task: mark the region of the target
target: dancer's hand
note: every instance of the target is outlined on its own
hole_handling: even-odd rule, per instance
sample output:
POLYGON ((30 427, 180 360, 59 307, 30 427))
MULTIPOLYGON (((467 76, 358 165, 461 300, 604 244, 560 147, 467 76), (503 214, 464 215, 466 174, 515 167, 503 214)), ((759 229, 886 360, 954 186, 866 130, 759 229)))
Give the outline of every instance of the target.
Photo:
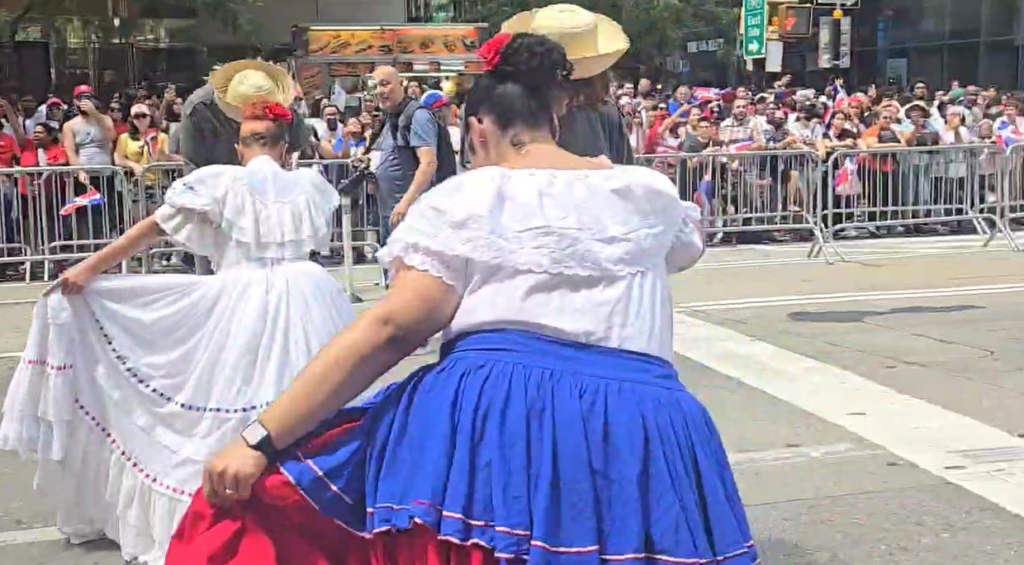
POLYGON ((94 276, 96 275, 90 267, 87 262, 82 262, 69 269, 61 275, 59 288, 63 295, 72 295, 81 293, 94 276))
POLYGON ((217 506, 223 506, 250 498, 253 485, 269 464, 267 460, 260 452, 248 447, 239 437, 205 465, 203 481, 203 492, 209 502, 217 506))

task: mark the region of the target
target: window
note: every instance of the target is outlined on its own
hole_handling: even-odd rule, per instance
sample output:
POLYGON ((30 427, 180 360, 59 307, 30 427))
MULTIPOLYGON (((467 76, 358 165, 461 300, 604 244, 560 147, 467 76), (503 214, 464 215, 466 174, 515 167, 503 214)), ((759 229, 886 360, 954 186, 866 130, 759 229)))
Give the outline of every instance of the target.
POLYGON ((983 0, 982 9, 982 15, 984 22, 985 38, 1005 38, 1014 37, 1020 14, 1018 0, 983 0))
POLYGON ((940 42, 945 40, 947 19, 947 0, 889 0, 884 6, 892 12, 891 21, 891 44, 895 45, 919 43, 940 42))
POLYGON ((949 30, 947 39, 952 40, 971 40, 981 38, 981 25, 982 15, 977 2, 970 2, 962 0, 950 0, 949 11, 949 30))
POLYGON ((921 47, 909 49, 909 59, 908 68, 911 81, 921 78, 927 81, 933 90, 941 87, 937 86, 944 83, 943 66, 943 48, 940 46, 936 47, 921 47))
POLYGON ((976 84, 979 75, 978 68, 980 43, 967 43, 951 44, 947 46, 945 72, 943 84, 947 84, 953 80, 958 80, 961 85, 976 84))
POLYGON ((984 53, 981 62, 979 73, 979 81, 981 85, 997 85, 1003 88, 1015 88, 1017 84, 1018 56, 1018 48, 1013 40, 1002 40, 998 41, 985 42, 982 48, 984 53))

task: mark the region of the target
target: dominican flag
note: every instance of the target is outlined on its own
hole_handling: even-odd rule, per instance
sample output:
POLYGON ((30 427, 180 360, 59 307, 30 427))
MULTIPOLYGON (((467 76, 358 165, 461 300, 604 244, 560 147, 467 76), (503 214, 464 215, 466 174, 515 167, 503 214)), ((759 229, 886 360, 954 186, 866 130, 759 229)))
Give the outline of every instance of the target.
POLYGON ((69 216, 75 213, 80 208, 103 204, 105 201, 101 193, 94 188, 90 188, 85 194, 76 197, 68 204, 61 208, 60 213, 61 216, 69 216))
POLYGON ((857 174, 857 169, 855 157, 847 157, 842 168, 835 175, 833 188, 836 195, 845 196, 852 196, 860 193, 860 183, 857 174))
POLYGON ((837 83, 833 83, 830 88, 832 95, 833 103, 838 105, 840 101, 845 101, 848 97, 847 93, 843 87, 837 83))
POLYGON ((1024 137, 1017 127, 1004 120, 1000 124, 996 131, 996 140, 1000 148, 1007 152, 1014 145, 1020 143, 1024 137))
POLYGON ((698 183, 698 188, 694 196, 694 203, 701 207, 702 218, 709 218, 712 214, 712 209, 715 199, 715 187, 714 182, 707 178, 698 183))
POLYGON ((692 100, 700 103, 713 101, 721 95, 721 90, 716 88, 706 87, 696 87, 692 89, 692 100))
POLYGON ((744 152, 750 150, 754 145, 754 141, 743 141, 729 146, 728 151, 732 153, 744 152))

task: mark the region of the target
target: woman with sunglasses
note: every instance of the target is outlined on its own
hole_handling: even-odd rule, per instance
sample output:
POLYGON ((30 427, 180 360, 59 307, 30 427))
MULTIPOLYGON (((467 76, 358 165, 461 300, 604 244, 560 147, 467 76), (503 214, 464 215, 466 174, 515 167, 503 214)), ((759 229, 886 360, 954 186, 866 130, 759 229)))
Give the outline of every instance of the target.
POLYGON ((169 139, 165 133, 160 132, 154 123, 151 109, 145 104, 134 104, 131 109, 127 132, 122 134, 118 138, 114 154, 115 165, 128 170, 131 179, 141 183, 144 204, 132 204, 131 214, 141 218, 155 211, 159 203, 158 189, 160 176, 158 171, 145 172, 145 168, 150 164, 167 160, 169 139))

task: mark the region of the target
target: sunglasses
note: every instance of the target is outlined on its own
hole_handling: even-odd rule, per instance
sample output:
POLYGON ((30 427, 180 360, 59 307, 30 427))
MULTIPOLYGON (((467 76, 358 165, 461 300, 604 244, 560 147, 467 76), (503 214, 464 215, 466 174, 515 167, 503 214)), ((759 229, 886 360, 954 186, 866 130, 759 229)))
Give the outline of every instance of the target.
POLYGON ((137 120, 142 119, 147 119, 151 118, 151 114, 145 114, 141 113, 139 114, 135 114, 131 116, 132 118, 137 120))

